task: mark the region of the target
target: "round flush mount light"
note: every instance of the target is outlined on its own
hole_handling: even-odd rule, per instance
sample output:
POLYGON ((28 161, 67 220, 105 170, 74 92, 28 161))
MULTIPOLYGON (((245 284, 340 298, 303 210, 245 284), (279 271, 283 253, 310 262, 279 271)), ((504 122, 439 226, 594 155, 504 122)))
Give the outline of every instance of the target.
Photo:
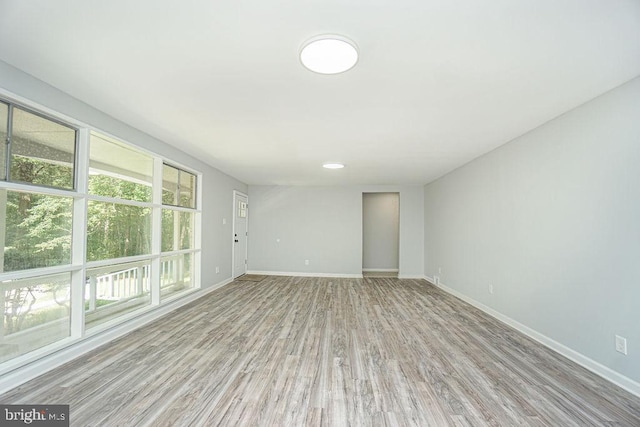
POLYGON ((303 65, 308 69, 314 72, 322 74, 336 74, 344 72, 352 68, 358 62, 358 50, 354 42, 342 36, 336 35, 322 35, 313 38, 304 43, 300 52, 300 59, 303 65))
POLYGON ((339 169, 344 168, 344 164, 338 163, 327 163, 323 164, 323 167, 327 169, 339 169))

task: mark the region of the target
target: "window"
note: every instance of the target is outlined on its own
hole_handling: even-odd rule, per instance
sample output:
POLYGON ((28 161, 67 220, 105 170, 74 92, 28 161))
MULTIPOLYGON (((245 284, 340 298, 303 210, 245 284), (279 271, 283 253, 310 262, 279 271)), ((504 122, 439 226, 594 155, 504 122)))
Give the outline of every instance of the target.
POLYGON ((90 200, 88 204, 87 223, 87 261, 113 259, 131 256, 150 254, 151 248, 151 208, 90 200))
POLYGON ((136 310, 150 304, 150 262, 137 262, 90 269, 87 273, 88 279, 85 286, 85 328, 90 329, 105 322, 136 310))
POLYGON ((13 181, 67 189, 74 189, 74 174, 76 139, 77 133, 75 129, 16 107, 12 106, 10 112, 11 122, 9 142, 7 149, 10 156, 9 171, 9 180, 13 181))
POLYGON ((172 166, 165 164, 163 166, 163 204, 191 208, 196 208, 196 176, 193 174, 172 166))
POLYGON ((198 233, 200 213, 197 209, 197 175, 166 163, 166 159, 83 125, 74 124, 8 101, 0 100, 0 306, 3 310, 3 319, 0 323, 0 374, 32 361, 41 355, 50 352, 130 318, 198 287, 200 252, 198 233))
POLYGON ((0 102, 0 180, 7 180, 6 167, 6 143, 8 136, 8 117, 9 107, 7 104, 0 102))
POLYGON ((175 211, 168 209, 163 209, 162 224, 162 251, 165 252, 180 250, 193 249, 193 236, 194 212, 175 211))
POLYGON ((163 256, 161 260, 161 297, 163 298, 193 288, 193 268, 196 252, 195 250, 194 231, 196 216, 196 175, 170 165, 164 164, 162 182, 162 199, 163 203, 162 220, 161 248, 163 256))
POLYGON ((55 275, 14 280, 0 281, 1 290, 0 295, 4 303, 3 318, 0 331, 0 363, 70 336, 70 273, 55 275))
POLYGON ((165 297, 193 288, 192 275, 193 266, 191 253, 183 253, 167 257, 163 257, 161 261, 161 296, 165 297))
POLYGON ((0 187, 0 212, 4 217, 4 235, 0 237, 0 251, 3 255, 0 271, 13 271, 62 265, 71 263, 72 226, 72 198, 26 192, 7 190, 0 187))
POLYGON ((92 131, 90 137, 90 155, 88 189, 89 194, 114 200, 110 202, 99 200, 89 200, 87 215, 87 261, 113 259, 150 254, 152 233, 151 226, 153 171, 153 157, 126 144, 92 131), (126 201, 144 202, 141 204, 133 205, 126 201))
POLYGON ((153 164, 153 157, 124 144, 102 135, 92 132, 90 138, 90 159, 89 182, 89 193, 100 196, 145 202, 152 202, 153 164))

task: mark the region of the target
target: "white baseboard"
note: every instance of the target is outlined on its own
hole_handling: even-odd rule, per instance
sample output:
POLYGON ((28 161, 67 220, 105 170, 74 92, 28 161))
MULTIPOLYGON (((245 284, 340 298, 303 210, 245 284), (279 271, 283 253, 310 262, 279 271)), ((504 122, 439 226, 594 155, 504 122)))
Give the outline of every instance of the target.
POLYGON ((399 269, 388 269, 370 268, 363 268, 362 271, 365 272, 399 272, 399 269))
POLYGON ((229 278, 211 286, 188 294, 181 298, 176 299, 166 304, 149 310, 130 320, 96 334, 76 341, 61 349, 40 358, 32 362, 8 372, 0 377, 0 395, 26 382, 74 359, 105 344, 129 333, 189 303, 198 299, 213 291, 230 283, 234 280, 229 278))
MULTIPOLYGON (((344 278, 363 278, 363 274, 325 273, 318 273, 296 272, 260 271, 251 270, 246 272, 247 274, 266 275, 281 276, 304 277, 321 277, 344 278)), ((424 279, 424 275, 399 275, 398 279, 424 279)), ((397 272, 398 270, 367 269, 366 269, 363 269, 363 272, 397 272)))
MULTIPOLYGON (((500 321, 508 325, 529 337, 607 380, 635 395, 640 397, 640 383, 633 380, 617 372, 546 336, 477 301, 459 292, 440 283, 437 287, 479 309, 500 321)), ((425 275, 426 280, 433 284, 433 280, 425 275)))
POLYGON ((252 271, 247 271, 247 274, 265 275, 280 276, 306 277, 319 277, 342 278, 363 278, 362 274, 352 274, 330 273, 318 273, 296 272, 288 272, 266 271, 252 271))

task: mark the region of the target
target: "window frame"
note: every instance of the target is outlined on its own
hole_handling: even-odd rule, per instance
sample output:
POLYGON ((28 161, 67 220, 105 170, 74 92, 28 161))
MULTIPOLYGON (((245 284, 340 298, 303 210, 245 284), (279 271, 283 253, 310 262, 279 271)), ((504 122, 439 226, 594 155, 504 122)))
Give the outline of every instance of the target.
MULTIPOLYGON (((114 137, 108 133, 99 131, 95 129, 89 129, 88 156, 88 170, 91 171, 91 142, 92 138, 102 139, 103 141, 114 144, 128 146, 133 150, 143 155, 149 156, 153 164, 157 155, 147 150, 142 149, 135 145, 122 140, 122 139, 114 137)), ((151 197, 149 201, 142 201, 131 199, 122 199, 115 197, 105 196, 88 192, 90 191, 87 187, 87 194, 93 197, 97 200, 102 197, 106 201, 113 200, 125 202, 135 202, 149 206, 153 204, 153 188, 155 184, 153 179, 154 171, 152 166, 151 186, 151 197)), ((132 180, 121 179, 123 181, 131 183, 136 183, 132 180)), ((89 185, 90 179, 89 175, 87 178, 87 186, 89 185)))
POLYGON ((176 169, 178 173, 176 193, 177 204, 171 204, 162 202, 163 205, 172 207, 193 210, 198 210, 198 184, 199 178, 197 173, 194 173, 182 167, 177 166, 174 164, 163 161, 163 169, 165 165, 166 166, 176 169), (181 187, 180 180, 182 171, 195 177, 195 183, 194 194, 195 198, 194 203, 195 207, 183 206, 180 203, 180 191, 181 187))
MULTIPOLYGON (((126 140, 101 129, 65 115, 0 88, 0 101, 10 106, 14 105, 23 110, 75 130, 73 173, 73 188, 69 189, 3 179, 10 177, 10 170, 6 170, 6 177, 0 177, 0 190, 28 192, 38 194, 69 197, 73 199, 73 210, 71 244, 71 260, 69 264, 8 272, 0 272, 0 285, 5 281, 67 273, 71 275, 71 315, 70 336, 11 359, 0 364, 0 376, 64 348, 105 332, 117 325, 125 324, 142 315, 154 311, 172 301, 185 297, 201 289, 201 249, 201 215, 203 174, 172 159, 147 149, 131 141, 126 140), (90 160, 90 136, 93 131, 148 155, 153 159, 152 198, 150 202, 142 202, 89 194, 88 187, 90 160), (151 249, 149 254, 92 261, 87 261, 87 240, 88 204, 90 200, 151 208, 151 249), (151 264, 150 304, 107 321, 89 329, 85 329, 85 291, 87 270, 146 261, 151 264), (193 249, 169 252, 161 252, 161 221, 162 209, 167 209, 194 212, 193 249), (185 291, 173 294, 168 298, 160 298, 160 278, 161 258, 186 252, 192 255, 193 273, 191 279, 193 286, 185 291), (195 208, 190 208, 162 204, 162 167, 165 163, 195 176, 195 208)), ((7 161, 11 162, 11 155, 7 152, 7 161)), ((8 127, 13 119, 8 115, 8 127)), ((7 138, 13 134, 7 128, 7 138)))
POLYGON ((0 178, 0 182, 11 182, 31 186, 55 189, 73 192, 76 192, 78 187, 78 151, 80 143, 80 127, 69 122, 52 116, 29 107, 21 103, 16 102, 0 97, 0 102, 8 105, 7 126, 7 139, 5 142, 6 151, 5 149, 5 176, 0 178), (73 175, 71 188, 66 188, 42 184, 30 183, 25 181, 15 180, 11 180, 11 168, 12 156, 11 151, 13 140, 13 122, 14 108, 17 108, 25 112, 68 128, 74 131, 73 165, 72 167, 73 175))

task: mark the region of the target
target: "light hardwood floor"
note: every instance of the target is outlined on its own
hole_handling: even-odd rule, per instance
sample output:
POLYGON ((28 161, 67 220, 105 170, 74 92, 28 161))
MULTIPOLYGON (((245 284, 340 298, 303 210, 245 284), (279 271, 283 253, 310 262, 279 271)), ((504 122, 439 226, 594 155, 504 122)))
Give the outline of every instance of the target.
POLYGON ((71 425, 75 426, 306 425, 533 426, 640 425, 640 399, 618 388, 423 280, 268 277, 260 282, 236 281, 176 312, 0 396, 0 403, 71 404, 71 425))

